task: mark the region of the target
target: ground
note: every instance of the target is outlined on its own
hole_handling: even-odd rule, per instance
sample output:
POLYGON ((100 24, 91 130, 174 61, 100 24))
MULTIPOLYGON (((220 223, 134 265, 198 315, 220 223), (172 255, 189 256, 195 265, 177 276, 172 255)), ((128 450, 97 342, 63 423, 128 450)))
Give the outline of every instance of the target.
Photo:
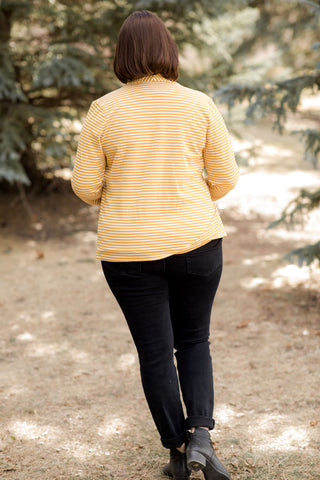
MULTIPOLYGON (((123 317, 104 280, 99 262, 95 258, 97 208, 84 205, 69 191, 29 199, 35 216, 31 220, 21 204, 12 196, 1 196, 1 224, 0 257, 1 261, 0 346, 0 476, 1 480, 161 480, 161 467, 167 462, 167 451, 162 448, 145 401, 140 383, 137 356, 123 317)), ((319 183, 320 175, 302 160, 302 145, 291 135, 278 136, 267 121, 243 130, 247 144, 254 146, 255 154, 241 169, 241 178, 236 189, 218 204, 228 235, 224 240, 224 272, 212 313, 211 344, 214 369, 216 429, 212 433, 213 445, 235 480, 303 480, 320 479, 320 402, 319 398, 320 356, 320 289, 319 268, 307 269, 288 264, 282 259, 285 252, 319 239, 319 215, 312 215, 303 230, 288 231, 283 227, 267 231, 268 225, 301 187, 315 188, 319 183)), ((249 145, 233 138, 238 150, 249 145)), ((201 479, 202 473, 192 474, 192 479, 201 479)))

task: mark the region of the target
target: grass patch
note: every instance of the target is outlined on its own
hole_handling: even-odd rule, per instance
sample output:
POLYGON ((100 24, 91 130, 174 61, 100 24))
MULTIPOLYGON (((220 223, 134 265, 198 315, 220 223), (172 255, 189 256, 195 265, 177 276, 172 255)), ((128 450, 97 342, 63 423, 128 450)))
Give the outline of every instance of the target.
POLYGON ((286 454, 280 453, 260 454, 256 454, 252 452, 246 452, 245 454, 233 457, 227 466, 234 480, 313 480, 320 478, 320 468, 318 459, 313 456, 307 455, 303 452, 286 454))

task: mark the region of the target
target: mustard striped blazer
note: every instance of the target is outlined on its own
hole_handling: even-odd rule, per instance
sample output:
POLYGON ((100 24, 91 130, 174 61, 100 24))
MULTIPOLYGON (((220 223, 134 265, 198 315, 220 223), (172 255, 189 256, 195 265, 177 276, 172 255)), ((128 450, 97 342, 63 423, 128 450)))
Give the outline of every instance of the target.
POLYGON ((94 101, 91 105, 81 132, 71 181, 74 192, 85 202, 100 206, 98 226, 97 259, 116 261, 154 260, 189 251, 226 234, 214 201, 222 197, 234 187, 239 175, 229 135, 221 115, 210 97, 201 92, 187 88, 158 74, 148 76, 132 81, 94 101), (207 173, 204 177, 204 166, 207 173))

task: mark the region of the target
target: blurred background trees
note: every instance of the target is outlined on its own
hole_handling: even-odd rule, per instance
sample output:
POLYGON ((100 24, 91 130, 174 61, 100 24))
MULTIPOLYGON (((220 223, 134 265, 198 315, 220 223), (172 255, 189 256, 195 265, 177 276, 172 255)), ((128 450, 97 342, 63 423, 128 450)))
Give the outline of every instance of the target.
POLYGON ((198 19, 217 15, 225 10, 228 2, 192 1, 143 1, 47 0, 2 0, 0 13, 1 33, 0 97, 1 101, 0 122, 1 131, 0 144, 0 179, 38 186, 44 176, 55 169, 70 166, 75 147, 75 139, 80 127, 79 120, 91 101, 118 86, 112 70, 113 51, 120 26, 125 18, 134 10, 145 8, 158 12, 169 25, 181 49, 189 41, 196 49, 206 42, 197 31, 200 26, 198 19))
MULTIPOLYGON (((319 37, 320 15, 320 2, 301 0, 297 2, 257 2, 260 13, 257 33, 254 41, 244 49, 245 58, 251 58, 248 54, 248 47, 252 54, 250 63, 254 74, 249 78, 250 69, 240 70, 235 75, 228 79, 229 83, 220 87, 215 93, 215 97, 226 103, 230 110, 238 102, 246 102, 245 122, 249 124, 258 119, 270 113, 274 116, 273 128, 277 129, 280 134, 284 131, 287 111, 297 112, 302 94, 306 91, 317 93, 320 89, 320 63, 319 56, 320 46, 319 37), (254 61, 255 55, 261 49, 265 52, 265 56, 260 54, 258 58, 261 63, 254 61)), ((301 190, 299 195, 288 204, 281 214, 279 218, 270 224, 269 229, 281 223, 291 226, 297 221, 301 221, 312 210, 320 207, 320 188, 314 191, 301 190)), ((300 135, 305 147, 304 157, 316 170, 318 166, 320 150, 320 129, 302 128, 291 133, 300 135)), ((290 252, 287 257, 290 261, 296 258, 300 264, 309 264, 316 258, 320 259, 320 240, 314 244, 290 252)))
MULTIPOLYGON (((252 122, 271 112, 274 117, 274 125, 281 134, 284 127, 287 110, 296 111, 299 107, 300 94, 304 91, 318 91, 320 83, 319 46, 319 0, 288 0, 281 2, 274 0, 135 0, 100 0, 0 0, 0 47, 1 51, 0 74, 0 180, 3 187, 12 184, 36 192, 42 191, 55 177, 55 171, 71 167, 82 118, 92 100, 120 86, 112 71, 113 52, 120 25, 131 12, 138 9, 148 9, 159 14, 169 27, 181 51, 181 70, 179 80, 182 84, 205 91, 221 102, 226 103, 231 110, 236 103, 244 103, 246 107, 246 122, 252 122)), ((310 193, 305 191, 282 214, 282 221, 294 220, 296 211, 304 212, 319 205, 320 191, 310 193)), ((317 168, 320 145, 319 129, 301 129, 298 133, 305 143, 305 158, 317 168)), ((307 259, 319 254, 319 244, 315 244, 312 251, 303 251, 299 258, 307 259)))

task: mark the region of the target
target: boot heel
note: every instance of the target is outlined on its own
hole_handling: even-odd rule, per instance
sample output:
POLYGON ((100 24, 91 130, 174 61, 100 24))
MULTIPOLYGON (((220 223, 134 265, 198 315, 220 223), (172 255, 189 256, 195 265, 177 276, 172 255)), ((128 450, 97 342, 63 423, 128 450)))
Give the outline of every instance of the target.
POLYGON ((200 453, 196 451, 191 451, 189 455, 187 457, 187 466, 195 471, 197 471, 201 470, 206 467, 206 458, 200 453))

